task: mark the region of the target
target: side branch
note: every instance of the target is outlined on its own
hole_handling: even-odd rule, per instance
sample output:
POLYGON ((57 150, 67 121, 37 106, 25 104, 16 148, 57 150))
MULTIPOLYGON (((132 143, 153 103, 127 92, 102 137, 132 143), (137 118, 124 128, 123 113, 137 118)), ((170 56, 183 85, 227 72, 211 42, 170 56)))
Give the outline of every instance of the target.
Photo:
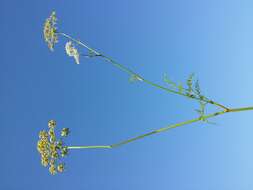
POLYGON ((84 47, 85 48, 89 51, 95 54, 95 56, 103 58, 106 61, 114 66, 118 68, 124 72, 129 74, 130 75, 135 77, 136 79, 152 86, 159 89, 164 90, 171 93, 179 95, 197 100, 201 100, 207 103, 212 104, 221 108, 224 110, 228 111, 230 109, 220 104, 209 99, 204 100, 199 98, 199 97, 190 97, 186 94, 182 93, 179 92, 165 87, 152 82, 146 79, 145 79, 141 76, 128 68, 121 64, 120 64, 111 58, 105 55, 90 47, 84 43, 64 33, 60 32, 56 33, 66 38, 70 40, 71 40, 79 45, 84 47))
POLYGON ((217 116, 228 112, 222 111, 220 112, 215 112, 215 113, 204 116, 201 119, 200 117, 190 120, 189 120, 165 127, 152 131, 136 137, 125 140, 121 142, 110 145, 94 146, 69 146, 68 149, 90 149, 94 148, 95 149, 100 148, 104 148, 108 149, 109 148, 113 148, 121 146, 129 143, 146 137, 149 136, 163 132, 171 129, 179 127, 196 122, 203 120, 203 118, 206 119, 217 116))
POLYGON ((189 120, 165 127, 149 132, 139 136, 122 141, 121 142, 110 145, 94 146, 69 146, 68 149, 90 149, 105 148, 105 149, 118 147, 129 143, 146 137, 149 136, 163 132, 168 130, 186 125, 200 121, 205 120, 209 118, 216 117, 216 116, 231 112, 237 112, 253 110, 253 107, 244 107, 242 108, 237 108, 231 109, 228 111, 223 111, 217 112, 207 115, 190 120, 189 120))

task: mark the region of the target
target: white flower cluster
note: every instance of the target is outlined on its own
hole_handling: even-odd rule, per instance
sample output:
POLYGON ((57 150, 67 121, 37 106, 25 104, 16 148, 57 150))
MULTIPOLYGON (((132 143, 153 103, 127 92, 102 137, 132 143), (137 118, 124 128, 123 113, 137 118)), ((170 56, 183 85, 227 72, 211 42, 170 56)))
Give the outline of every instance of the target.
POLYGON ((68 41, 65 46, 66 54, 71 57, 74 57, 76 64, 77 64, 81 63, 79 61, 79 55, 78 51, 75 47, 71 41, 68 41))

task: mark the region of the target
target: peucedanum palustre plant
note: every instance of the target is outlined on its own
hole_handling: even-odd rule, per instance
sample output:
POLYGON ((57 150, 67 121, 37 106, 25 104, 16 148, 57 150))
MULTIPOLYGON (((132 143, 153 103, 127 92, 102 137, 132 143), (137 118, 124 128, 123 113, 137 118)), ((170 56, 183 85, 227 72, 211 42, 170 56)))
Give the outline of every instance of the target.
POLYGON ((148 80, 121 64, 120 64, 113 59, 103 54, 92 48, 85 43, 72 37, 71 36, 60 31, 56 28, 57 22, 56 13, 53 11, 49 18, 47 18, 44 24, 44 38, 50 50, 53 51, 59 37, 63 37, 68 40, 65 45, 65 50, 67 55, 73 58, 76 64, 80 64, 80 57, 91 58, 98 58, 102 59, 108 63, 129 75, 129 79, 132 83, 133 81, 144 83, 158 89, 184 97, 194 100, 199 102, 199 109, 194 110, 198 113, 197 117, 189 120, 174 124, 158 129, 152 131, 114 144, 108 145, 77 146, 67 146, 63 141, 65 137, 69 134, 69 128, 63 128, 61 132, 61 138, 57 140, 55 133, 56 122, 54 120, 50 120, 48 124, 49 128, 48 132, 44 131, 44 130, 39 133, 39 140, 37 146, 38 151, 41 155, 41 164, 46 167, 49 166, 49 172, 54 175, 58 172, 60 173, 64 171, 66 165, 62 162, 62 158, 65 157, 70 149, 110 149, 118 147, 143 138, 152 135, 156 134, 175 128, 200 121, 210 123, 208 119, 227 113, 253 110, 253 107, 230 108, 213 100, 202 94, 199 83, 199 81, 194 79, 194 74, 190 74, 190 75, 184 84, 175 82, 171 80, 164 74, 163 80, 166 84, 166 86, 160 85, 148 80), (207 104, 215 106, 220 109, 212 114, 207 114, 205 109, 207 104))

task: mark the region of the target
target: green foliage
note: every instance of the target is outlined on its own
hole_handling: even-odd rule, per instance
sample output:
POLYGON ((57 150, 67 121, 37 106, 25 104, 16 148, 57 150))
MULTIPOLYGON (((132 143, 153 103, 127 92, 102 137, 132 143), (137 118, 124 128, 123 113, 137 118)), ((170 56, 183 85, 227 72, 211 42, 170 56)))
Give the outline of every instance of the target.
MULTIPOLYGON (((204 117, 205 115, 205 110, 206 106, 208 103, 207 98, 203 95, 202 95, 199 83, 199 80, 197 79, 194 84, 194 90, 192 87, 193 92, 195 97, 198 98, 199 105, 200 105, 199 109, 194 110, 198 113, 201 120, 207 123, 211 123, 210 124, 212 123, 210 122, 204 117)), ((193 77, 192 80, 190 81, 193 81, 193 77)), ((191 83, 192 85, 192 82, 191 83)))
POLYGON ((166 74, 164 74, 164 79, 163 77, 164 82, 165 82, 172 88, 177 88, 177 84, 171 80, 170 80, 166 74))
POLYGON ((193 73, 191 74, 190 74, 188 78, 186 83, 188 88, 186 90, 186 95, 190 97, 191 97, 195 96, 193 94, 193 85, 192 87, 193 83, 194 73, 193 73))
POLYGON ((164 82, 168 84, 170 88, 171 89, 176 91, 180 93, 181 94, 183 94, 184 90, 183 86, 181 82, 178 84, 171 80, 169 78, 165 73, 163 78, 164 82))
POLYGON ((195 111, 199 114, 199 118, 200 117, 202 121, 206 121, 205 117, 204 119, 205 112, 205 108, 207 103, 203 102, 204 101, 199 101, 200 108, 199 109, 195 109, 195 111))
POLYGON ((194 80, 194 73, 193 73, 191 74, 190 74, 186 81, 186 84, 187 88, 184 88, 182 83, 180 83, 178 84, 171 80, 169 78, 167 75, 164 75, 164 79, 163 77, 164 82, 168 84, 170 89, 174 90, 179 93, 190 98, 193 98, 198 100, 200 106, 199 109, 194 110, 198 113, 201 120, 206 121, 205 117, 204 119, 205 112, 205 108, 208 102, 208 99, 203 95, 202 95, 200 86, 199 81, 200 80, 194 80))
POLYGON ((195 85, 195 91, 199 98, 201 96, 201 92, 199 82, 199 80, 196 80, 195 85))
POLYGON ((163 78, 164 82, 168 84, 170 89, 177 91, 178 93, 188 97, 191 98, 193 98, 207 102, 207 98, 201 94, 200 85, 199 86, 199 82, 197 79, 194 83, 194 73, 190 74, 186 82, 187 89, 186 87, 185 89, 183 85, 180 81, 178 84, 170 79, 166 74, 165 74, 163 78))

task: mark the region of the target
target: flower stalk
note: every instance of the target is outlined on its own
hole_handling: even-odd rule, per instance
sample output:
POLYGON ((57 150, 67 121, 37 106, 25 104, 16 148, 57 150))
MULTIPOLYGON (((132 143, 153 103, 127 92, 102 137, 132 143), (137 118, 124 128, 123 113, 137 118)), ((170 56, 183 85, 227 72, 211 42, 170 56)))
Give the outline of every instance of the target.
MULTIPOLYGON (((171 129, 180 127, 191 124, 197 122, 202 121, 203 119, 203 118, 197 117, 199 118, 196 118, 171 125, 155 130, 152 131, 139 136, 122 141, 121 142, 109 145, 95 146, 68 146, 68 149, 99 149, 103 148, 106 149, 111 148, 115 148, 129 143, 146 137, 163 132, 167 131, 171 129)), ((203 116, 205 118, 204 119, 208 119, 214 117, 225 114, 225 113, 236 112, 246 111, 253 110, 253 107, 242 107, 244 108, 239 108, 231 109, 228 111, 223 111, 217 112, 203 116)))

